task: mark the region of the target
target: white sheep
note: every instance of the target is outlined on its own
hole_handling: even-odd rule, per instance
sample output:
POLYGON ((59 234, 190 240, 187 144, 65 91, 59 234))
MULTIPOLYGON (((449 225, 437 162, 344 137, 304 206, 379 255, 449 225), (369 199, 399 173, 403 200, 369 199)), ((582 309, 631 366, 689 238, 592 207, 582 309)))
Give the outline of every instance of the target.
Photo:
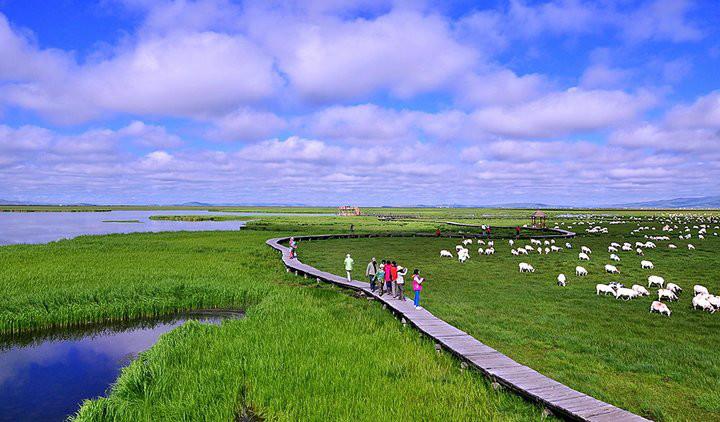
POLYGON ((495 253, 495 249, 492 247, 485 249, 485 255, 493 255, 495 253))
POLYGON ((674 294, 678 295, 682 292, 682 288, 678 285, 674 283, 667 283, 666 287, 665 288, 672 291, 674 294))
POLYGON ((627 244, 626 244, 624 245, 623 245, 621 249, 623 250, 621 251, 632 251, 632 249, 631 245, 627 244))
POLYGON ((664 278, 659 276, 652 275, 648 277, 648 287, 657 286, 661 287, 662 288, 665 282, 664 278))
POLYGON ((641 268, 644 269, 654 269, 654 264, 650 261, 646 260, 642 260, 641 263, 641 268))
POLYGON ((487 244, 487 246, 492 247, 494 246, 494 241, 488 241, 487 244))
POLYGON ((715 307, 710 303, 706 297, 699 295, 692 298, 692 306, 694 310, 699 308, 702 310, 708 311, 711 313, 715 313, 715 307))
POLYGON ((649 296, 649 294, 648 290, 644 287, 636 284, 632 286, 632 289, 636 291, 640 296, 649 296))
POLYGON ((611 287, 607 285, 603 284, 597 284, 596 287, 596 295, 600 295, 600 293, 602 293, 606 295, 608 294, 615 295, 615 290, 611 287))
POLYGON ((635 290, 621 287, 616 290, 615 294, 615 298, 617 299, 630 300, 637 297, 639 295, 638 294, 635 290))
POLYGON ((514 244, 514 240, 510 239, 508 242, 510 246, 513 246, 514 244))
POLYGON ((578 256, 579 260, 583 261, 589 261, 590 259, 589 255, 583 252, 582 252, 578 254, 578 256))
POLYGON ((580 266, 576 266, 576 276, 587 276, 588 274, 588 272, 584 267, 580 266))
POLYGON ((694 245, 690 244, 687 245, 687 246, 689 250, 695 250, 695 249, 694 245))
POLYGON ((456 252, 458 252, 463 249, 465 248, 461 245, 456 245, 455 250, 456 248, 456 252))
POLYGON ((572 244, 568 242, 566 242, 565 247, 569 249, 572 249, 572 244))
POLYGON ((462 244, 466 246, 473 243, 472 239, 466 239, 462 241, 462 244))
POLYGON ((539 240, 533 239, 530 239, 531 244, 541 245, 543 243, 539 240))
POLYGON ((617 248, 613 246, 609 246, 608 248, 608 252, 611 253, 618 252, 618 249, 617 248))
POLYGON ((512 255, 517 256, 519 255, 519 252, 517 250, 513 249, 511 249, 511 251, 512 255))
POLYGON ((527 245, 523 248, 527 251, 532 251, 536 249, 534 247, 530 245, 527 245))
POLYGON ((670 290, 666 289, 659 289, 658 292, 658 300, 663 301, 661 300, 666 299, 670 301, 674 301, 678 300, 677 296, 670 290))
POLYGON ((549 254, 551 251, 549 247, 545 247, 544 249, 544 253, 547 254, 549 254))
POLYGON ((485 245, 485 241, 478 239, 477 242, 477 244, 481 245, 485 245))
POLYGON ((707 288, 701 285, 695 285, 693 289, 694 293, 694 295, 704 294, 709 295, 707 288))
POLYGON ((442 257, 446 257, 453 258, 453 256, 450 251, 446 250, 441 250, 440 252, 440 256, 442 257))
POLYGON ((670 244, 667 246, 671 249, 676 249, 677 247, 677 246, 673 244, 670 244))
POLYGON ((582 246, 581 248, 581 252, 588 254, 592 254, 592 252, 590 248, 586 246, 582 246))
POLYGON ((469 257, 465 254, 459 254, 458 257, 459 262, 461 263, 465 263, 468 259, 469 257))
POLYGON ((523 248, 518 248, 517 251, 519 254, 528 255, 528 250, 523 248))
POLYGON ((562 274, 559 274, 557 278, 557 282, 558 286, 566 286, 566 279, 565 275, 561 273, 562 274))
POLYGON ((707 299, 710 303, 715 309, 719 309, 720 307, 720 296, 710 295, 708 295, 707 299))
POLYGON ((605 268, 606 272, 613 274, 620 274, 620 271, 615 266, 610 264, 606 264, 604 268, 605 268))
POLYGON ((667 305, 666 304, 659 301, 653 301, 650 307, 650 311, 651 313, 655 312, 669 317, 671 315, 671 311, 667 305))
POLYGON ((561 248, 557 246, 551 246, 550 249, 553 252, 557 252, 561 251, 562 248, 561 248))
POLYGON ((522 262, 519 264, 519 268, 520 272, 534 272, 535 270, 533 266, 529 264, 522 262))
POLYGON ((636 254, 639 256, 644 256, 644 252, 641 248, 637 248, 636 250, 636 254))
POLYGON ((479 249, 478 247, 478 253, 479 255, 483 255, 485 251, 484 250, 481 246, 479 249))
POLYGON ((618 262, 621 260, 619 256, 615 254, 611 254, 610 257, 611 260, 618 262))

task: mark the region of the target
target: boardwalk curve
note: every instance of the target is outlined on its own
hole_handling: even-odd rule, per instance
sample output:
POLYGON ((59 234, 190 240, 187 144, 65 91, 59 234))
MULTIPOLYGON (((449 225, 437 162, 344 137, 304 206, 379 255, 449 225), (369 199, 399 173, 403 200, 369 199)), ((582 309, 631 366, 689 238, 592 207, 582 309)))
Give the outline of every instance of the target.
MULTIPOLYGON (((415 309, 411 300, 402 301, 379 295, 371 291, 368 283, 354 280, 350 281, 343 277, 320 270, 290 257, 290 247, 283 245, 289 241, 289 237, 268 239, 265 243, 281 253, 281 258, 288 272, 326 282, 361 292, 381 302, 397 316, 406 321, 462 360, 473 366, 489 378, 509 389, 551 410, 555 415, 570 420, 601 422, 630 422, 647 421, 647 419, 599 400, 573 389, 513 360, 492 348, 482 343, 470 335, 438 318, 423 308, 419 310, 415 309)), ((308 241, 344 238, 417 236, 421 234, 347 234, 295 236, 295 240, 308 241)))

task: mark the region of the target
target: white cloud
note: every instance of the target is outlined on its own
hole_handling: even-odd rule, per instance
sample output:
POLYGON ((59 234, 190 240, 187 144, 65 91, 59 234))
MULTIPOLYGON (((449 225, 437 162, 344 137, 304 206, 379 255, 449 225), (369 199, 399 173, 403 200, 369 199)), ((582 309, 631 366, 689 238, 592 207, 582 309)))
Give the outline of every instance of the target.
POLYGON ((572 88, 567 91, 552 93, 533 101, 515 106, 483 108, 473 113, 472 118, 479 127, 499 135, 526 137, 546 137, 608 128, 631 121, 655 103, 655 99, 649 94, 633 95, 620 91, 586 90, 572 88))
POLYGON ((689 105, 679 105, 672 108, 668 113, 666 119, 669 125, 676 127, 691 127, 696 128, 700 127, 720 129, 720 91, 714 91, 706 95, 699 97, 695 102, 689 105))
POLYGON ((248 108, 242 108, 213 120, 213 128, 207 131, 207 136, 212 139, 231 141, 255 141, 267 138, 275 134, 279 131, 287 127, 287 122, 282 118, 271 112, 258 111, 248 108))

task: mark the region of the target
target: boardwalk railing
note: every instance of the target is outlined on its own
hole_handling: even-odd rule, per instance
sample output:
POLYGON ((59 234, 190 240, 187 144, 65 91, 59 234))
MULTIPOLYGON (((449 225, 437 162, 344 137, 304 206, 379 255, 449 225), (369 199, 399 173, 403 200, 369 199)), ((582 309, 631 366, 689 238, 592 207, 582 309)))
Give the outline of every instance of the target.
MULTIPOLYGON (((410 299, 403 301, 386 296, 381 296, 371 290, 368 283, 354 280, 350 281, 343 277, 319 270, 290 256, 290 248, 282 244, 289 242, 289 237, 266 240, 267 244, 281 253, 282 261, 289 272, 327 282, 343 287, 359 291, 381 302, 396 315, 409 323, 443 347, 499 384, 545 407, 558 416, 571 420, 602 422, 626 422, 646 421, 646 419, 577 391, 516 362, 510 358, 488 346, 461 330, 436 317, 425 309, 416 309, 410 299)), ((413 234, 347 234, 296 236, 295 240, 306 241, 341 238, 350 238, 392 236, 413 236, 413 234)), ((414 234, 418 236, 427 234, 414 234)))

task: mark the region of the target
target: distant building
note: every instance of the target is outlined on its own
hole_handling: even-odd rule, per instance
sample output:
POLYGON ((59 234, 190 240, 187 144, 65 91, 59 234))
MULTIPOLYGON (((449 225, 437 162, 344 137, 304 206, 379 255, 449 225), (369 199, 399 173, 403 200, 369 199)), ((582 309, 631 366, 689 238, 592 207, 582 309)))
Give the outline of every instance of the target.
POLYGON ((338 211, 337 215, 342 216, 359 216, 361 215, 361 211, 359 207, 355 206, 340 206, 339 208, 338 206, 338 211))

